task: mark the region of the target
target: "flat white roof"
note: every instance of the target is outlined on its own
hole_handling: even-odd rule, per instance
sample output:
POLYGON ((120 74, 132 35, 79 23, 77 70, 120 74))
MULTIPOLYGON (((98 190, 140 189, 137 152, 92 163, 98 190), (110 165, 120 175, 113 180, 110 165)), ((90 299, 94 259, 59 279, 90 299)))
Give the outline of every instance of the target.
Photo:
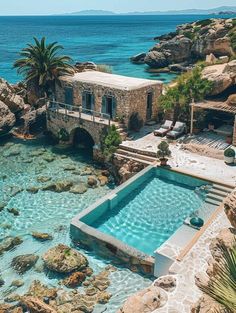
POLYGON ((62 80, 70 81, 71 82, 75 82, 77 81, 87 83, 100 85, 113 88, 124 90, 132 90, 154 85, 160 85, 164 84, 161 81, 144 79, 129 77, 113 74, 106 73, 97 71, 85 71, 87 72, 76 73, 74 76, 70 77, 63 77, 62 80))

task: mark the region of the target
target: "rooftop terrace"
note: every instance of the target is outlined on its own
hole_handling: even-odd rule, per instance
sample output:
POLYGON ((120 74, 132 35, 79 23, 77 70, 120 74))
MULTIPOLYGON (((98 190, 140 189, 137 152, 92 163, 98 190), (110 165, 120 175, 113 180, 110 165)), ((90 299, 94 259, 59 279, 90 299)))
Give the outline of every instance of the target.
POLYGON ((63 77, 62 79, 66 81, 74 82, 78 82, 76 81, 87 83, 101 85, 107 87, 123 90, 133 90, 138 89, 152 85, 163 84, 161 81, 144 79, 129 77, 118 75, 106 73, 95 71, 89 71, 85 72, 77 73, 74 76, 70 77, 63 77))

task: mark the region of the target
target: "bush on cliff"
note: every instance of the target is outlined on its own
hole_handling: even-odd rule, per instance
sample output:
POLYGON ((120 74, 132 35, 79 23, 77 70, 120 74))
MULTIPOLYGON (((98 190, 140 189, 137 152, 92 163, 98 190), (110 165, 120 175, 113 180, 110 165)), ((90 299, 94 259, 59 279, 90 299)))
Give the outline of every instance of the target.
POLYGON ((177 80, 174 86, 168 88, 165 94, 161 96, 160 100, 160 104, 164 110, 174 110, 174 121, 180 120, 184 120, 186 122, 188 122, 190 118, 190 108, 189 104, 193 101, 197 102, 203 100, 210 91, 212 87, 212 83, 205 79, 202 79, 201 73, 204 66, 200 65, 195 67, 192 71, 182 74, 177 80))

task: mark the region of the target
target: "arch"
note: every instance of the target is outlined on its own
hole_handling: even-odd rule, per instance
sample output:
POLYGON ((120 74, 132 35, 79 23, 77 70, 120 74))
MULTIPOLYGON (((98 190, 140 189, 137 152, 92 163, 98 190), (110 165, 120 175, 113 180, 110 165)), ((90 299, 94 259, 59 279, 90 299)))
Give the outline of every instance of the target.
POLYGON ((71 143, 75 146, 83 146, 86 148, 91 149, 94 147, 95 143, 95 141, 91 133, 85 129, 81 127, 77 127, 72 130, 70 134, 70 139, 71 143))

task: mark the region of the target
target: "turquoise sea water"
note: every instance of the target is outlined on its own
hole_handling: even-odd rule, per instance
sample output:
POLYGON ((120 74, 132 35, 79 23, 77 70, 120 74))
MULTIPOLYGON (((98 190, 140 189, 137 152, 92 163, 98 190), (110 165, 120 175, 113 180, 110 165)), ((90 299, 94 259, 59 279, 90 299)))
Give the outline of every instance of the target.
MULTIPOLYGON (((37 279, 49 286, 59 286, 60 277, 53 276, 43 270, 41 256, 51 247, 61 243, 66 244, 73 247, 69 234, 69 227, 71 219, 79 212, 107 193, 114 187, 112 183, 108 186, 89 189, 85 194, 77 195, 68 192, 58 193, 50 191, 40 191, 34 195, 26 190, 29 186, 43 186, 47 183, 38 183, 38 177, 45 176, 52 180, 65 179, 73 180, 77 182, 86 182, 88 176, 80 176, 78 171, 90 166, 94 171, 98 170, 97 165, 93 163, 89 154, 78 150, 60 151, 43 137, 41 140, 24 141, 18 140, 0 141, 0 202, 6 205, 0 213, 0 243, 8 236, 19 236, 23 239, 23 243, 14 249, 0 256, 0 275, 6 283, 0 289, 0 302, 11 293, 25 294, 33 280, 37 279), (15 256, 32 253, 40 257, 35 267, 23 275, 17 274, 10 265, 12 260, 15 256), (53 235, 53 241, 40 242, 32 238, 31 233, 34 231, 47 232, 53 235), (11 282, 17 279, 23 279, 25 283, 21 288, 15 289, 10 286, 11 282), (19 210, 19 216, 15 216, 7 211, 12 208, 19 210), (67 171, 63 168, 68 165, 76 167, 74 171, 67 171)), ((111 284, 108 291, 113 294, 109 304, 101 306, 109 313, 114 313, 126 298, 134 292, 150 284, 150 280, 123 268, 120 268, 110 276, 111 284)), ((90 265, 96 273, 101 272, 110 261, 99 258, 91 252, 79 250, 87 256, 90 265)))
POLYGON ((153 38, 159 35, 175 30, 176 26, 180 24, 211 17, 210 16, 194 15, 170 15, 168 16, 43 16, 21 17, 0 17, 0 76, 12 82, 17 82, 20 78, 12 68, 13 63, 18 57, 18 53, 27 43, 31 42, 34 36, 39 37, 46 36, 49 41, 57 41, 65 47, 64 53, 71 56, 74 61, 91 61, 112 66, 114 73, 130 76, 155 79, 160 79, 168 83, 175 76, 168 74, 152 74, 145 72, 145 65, 134 65, 129 62, 129 58, 138 53, 148 51, 155 43, 153 38))
POLYGON ((196 187, 190 187, 172 180, 156 177, 149 179, 138 187, 136 190, 122 200, 117 207, 97 220, 93 225, 102 232, 111 235, 129 245, 149 255, 153 255, 154 251, 159 247, 182 225, 184 220, 202 206, 204 202, 203 197, 195 192, 196 187))

